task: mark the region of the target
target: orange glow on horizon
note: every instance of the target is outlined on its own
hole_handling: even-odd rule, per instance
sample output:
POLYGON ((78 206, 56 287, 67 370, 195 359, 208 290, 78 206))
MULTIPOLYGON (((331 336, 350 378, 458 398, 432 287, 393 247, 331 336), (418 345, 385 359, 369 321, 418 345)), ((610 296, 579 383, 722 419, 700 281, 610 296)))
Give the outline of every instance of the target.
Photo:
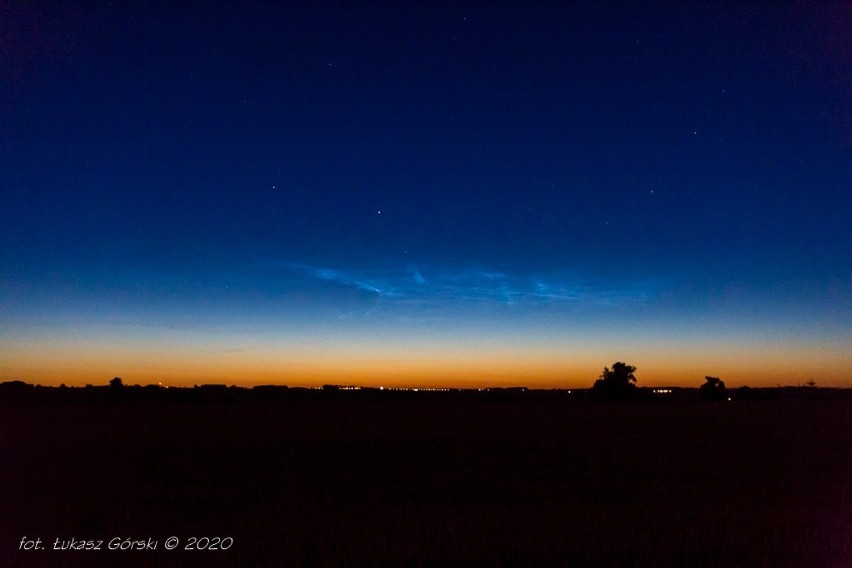
POLYGON ((239 337, 195 341, 180 335, 143 338, 104 335, 96 336, 69 334, 51 339, 14 337, 0 346, 0 381, 19 380, 39 385, 102 385, 118 375, 128 384, 162 384, 187 387, 197 384, 320 386, 326 384, 397 387, 468 387, 589 388, 604 368, 619 360, 637 366, 638 386, 701 386, 705 375, 718 376, 729 386, 797 386, 812 380, 819 386, 852 388, 852 352, 844 340, 809 343, 722 341, 704 343, 659 339, 624 343, 616 347, 603 342, 557 339, 525 344, 506 341, 420 341, 416 344, 346 340, 296 343, 284 340, 248 341, 239 337))
POLYGON ((49 386, 105 385, 114 376, 121 376, 127 384, 164 384, 174 386, 192 386, 196 384, 223 384, 245 386, 276 384, 307 387, 328 384, 397 387, 446 387, 469 388, 524 386, 531 388, 589 388, 604 368, 618 359, 637 366, 638 385, 648 387, 671 386, 698 387, 706 375, 719 376, 730 386, 798 386, 812 379, 821 387, 852 387, 847 372, 850 358, 844 354, 832 357, 823 350, 808 354, 800 352, 784 357, 780 354, 730 354, 726 358, 713 353, 703 357, 687 357, 669 353, 653 357, 639 353, 627 353, 622 357, 591 355, 581 358, 576 355, 562 357, 540 353, 513 353, 498 355, 474 353, 467 357, 457 354, 443 358, 389 359, 342 357, 272 357, 268 353, 249 356, 244 353, 217 353, 185 358, 175 353, 71 353, 58 351, 53 358, 38 357, 36 353, 19 353, 5 358, 1 381, 18 380, 49 386))

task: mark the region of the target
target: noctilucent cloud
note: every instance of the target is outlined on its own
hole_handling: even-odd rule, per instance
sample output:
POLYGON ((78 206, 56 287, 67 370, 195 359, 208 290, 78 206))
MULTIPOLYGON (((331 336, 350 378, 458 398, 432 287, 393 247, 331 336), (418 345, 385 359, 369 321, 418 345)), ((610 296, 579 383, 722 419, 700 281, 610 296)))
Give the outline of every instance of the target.
POLYGON ((230 384, 589 387, 603 367, 621 359, 636 366, 640 386, 700 385, 705 375, 720 376, 729 384, 852 386, 852 112, 852 7, 839 3, 828 7, 488 6, 477 3, 373 5, 308 3, 204 5, 150 2, 46 5, 7 2, 0 6, 0 294, 0 379, 50 384, 104 384, 115 375, 130 384, 230 384))

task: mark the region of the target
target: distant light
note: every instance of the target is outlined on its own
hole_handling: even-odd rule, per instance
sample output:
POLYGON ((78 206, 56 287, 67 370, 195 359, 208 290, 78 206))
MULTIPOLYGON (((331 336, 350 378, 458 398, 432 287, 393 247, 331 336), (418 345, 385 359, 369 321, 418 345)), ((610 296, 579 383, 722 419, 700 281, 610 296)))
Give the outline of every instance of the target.
POLYGON ((384 390, 384 387, 382 386, 379 387, 380 390, 384 390))
POLYGON ((728 397, 727 400, 730 401, 732 400, 731 397, 728 397))

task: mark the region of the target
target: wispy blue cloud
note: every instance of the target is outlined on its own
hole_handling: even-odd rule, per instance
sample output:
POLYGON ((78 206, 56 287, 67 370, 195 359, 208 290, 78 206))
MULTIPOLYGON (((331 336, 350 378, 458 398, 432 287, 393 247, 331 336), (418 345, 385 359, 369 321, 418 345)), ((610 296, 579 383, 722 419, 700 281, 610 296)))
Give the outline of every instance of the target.
POLYGON ((376 294, 379 300, 402 303, 433 304, 460 303, 505 305, 550 304, 598 305, 603 306, 645 302, 655 293, 659 283, 646 282, 618 283, 603 283, 583 282, 578 279, 524 275, 486 270, 439 270, 412 266, 399 270, 351 270, 288 263, 281 265, 290 273, 290 277, 306 281, 322 281, 376 294))
POLYGON ((317 268, 313 270, 313 276, 321 280, 329 281, 338 283, 381 295, 393 294, 393 290, 386 285, 378 282, 369 282, 365 279, 336 270, 325 268, 317 268))

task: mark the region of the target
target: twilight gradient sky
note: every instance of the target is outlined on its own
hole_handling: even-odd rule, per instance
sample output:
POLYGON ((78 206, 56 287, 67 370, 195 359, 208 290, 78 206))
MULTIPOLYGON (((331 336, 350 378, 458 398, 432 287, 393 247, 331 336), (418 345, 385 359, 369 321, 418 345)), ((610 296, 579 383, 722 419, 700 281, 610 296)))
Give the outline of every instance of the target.
POLYGON ((229 2, 11 2, 0 4, 0 379, 49 384, 103 384, 117 374, 128 383, 320 384, 589 387, 603 366, 620 359, 637 366, 639 385, 700 385, 704 375, 719 375, 731 386, 803 383, 852 387, 852 5, 714 8, 545 3, 497 7, 489 3, 229 2))

